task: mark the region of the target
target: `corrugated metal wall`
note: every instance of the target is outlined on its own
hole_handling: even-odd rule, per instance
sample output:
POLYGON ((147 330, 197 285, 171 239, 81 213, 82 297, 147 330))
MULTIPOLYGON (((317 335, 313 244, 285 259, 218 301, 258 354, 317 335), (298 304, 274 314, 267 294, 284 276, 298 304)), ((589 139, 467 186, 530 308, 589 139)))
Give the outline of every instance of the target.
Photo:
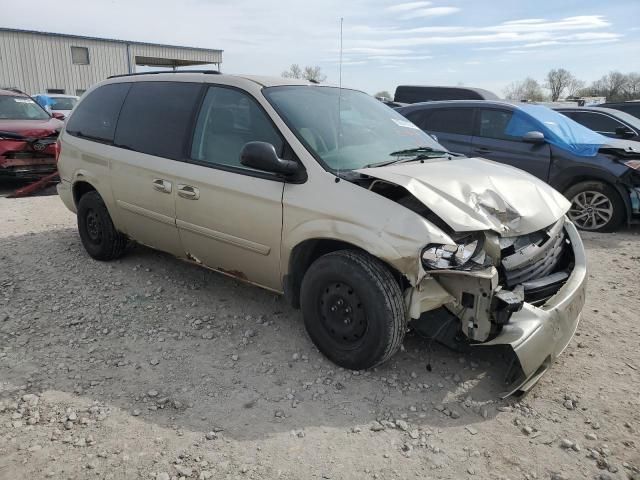
POLYGON ((132 70, 135 70, 135 56, 212 63, 222 63, 222 51, 181 48, 103 40, 71 37, 0 29, 0 87, 15 87, 32 94, 43 93, 50 89, 64 90, 66 94, 75 94, 79 90, 86 90, 93 84, 113 75, 129 73, 127 54, 131 59, 132 70), (88 48, 90 64, 86 65, 72 64, 71 46, 88 48))

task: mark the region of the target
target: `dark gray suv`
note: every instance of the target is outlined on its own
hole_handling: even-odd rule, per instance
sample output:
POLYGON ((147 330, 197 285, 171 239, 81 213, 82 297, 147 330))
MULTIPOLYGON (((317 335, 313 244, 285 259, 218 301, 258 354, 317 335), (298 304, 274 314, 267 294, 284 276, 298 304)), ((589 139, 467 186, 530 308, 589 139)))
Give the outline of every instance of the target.
POLYGON ((640 220, 640 143, 605 137, 544 106, 532 104, 513 104, 505 102, 484 100, 474 101, 456 101, 428 102, 402 107, 397 110, 423 130, 437 137, 438 142, 450 150, 471 157, 482 157, 517 167, 530 173, 545 181, 564 194, 573 203, 568 217, 581 229, 595 231, 612 231, 624 224, 640 220))

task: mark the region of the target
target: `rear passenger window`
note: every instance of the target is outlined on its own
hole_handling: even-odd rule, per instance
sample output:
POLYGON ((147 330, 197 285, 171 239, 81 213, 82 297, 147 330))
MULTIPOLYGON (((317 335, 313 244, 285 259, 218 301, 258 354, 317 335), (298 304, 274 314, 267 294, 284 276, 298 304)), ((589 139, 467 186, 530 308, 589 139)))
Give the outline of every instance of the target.
POLYGON ((435 132, 465 135, 472 135, 473 127, 473 114, 474 110, 471 108, 452 108, 450 109, 434 109, 430 112, 428 117, 424 119, 424 123, 420 125, 422 129, 435 132))
POLYGON ((210 87, 203 102, 196 125, 191 152, 192 159, 206 163, 246 168, 240 164, 240 153, 246 142, 257 141, 267 142, 273 145, 278 155, 282 156, 284 142, 266 114, 256 101, 247 94, 235 89, 220 87, 210 87))
POLYGON ((120 110, 131 84, 127 83, 116 83, 102 86, 96 89, 80 102, 71 115, 66 126, 66 132, 71 135, 108 142, 112 142, 120 110))
POLYGON ((116 131, 114 145, 121 147, 128 148, 138 152, 177 160, 185 157, 185 142, 189 136, 192 119, 202 87, 201 84, 181 82, 134 82, 122 108, 116 131))

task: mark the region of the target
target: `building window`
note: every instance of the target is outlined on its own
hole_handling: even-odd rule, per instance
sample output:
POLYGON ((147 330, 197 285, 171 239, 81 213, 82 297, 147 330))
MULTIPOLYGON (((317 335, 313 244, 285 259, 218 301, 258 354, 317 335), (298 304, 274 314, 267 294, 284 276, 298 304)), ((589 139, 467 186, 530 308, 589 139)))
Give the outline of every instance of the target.
POLYGON ((80 97, 81 96, 86 92, 86 89, 76 89, 76 96, 80 97))
POLYGON ((89 63, 89 55, 88 48, 84 47, 77 47, 71 46, 72 64, 86 65, 90 64, 89 63))
POLYGON ((47 89, 47 93, 52 94, 65 94, 65 90, 63 89, 47 89))

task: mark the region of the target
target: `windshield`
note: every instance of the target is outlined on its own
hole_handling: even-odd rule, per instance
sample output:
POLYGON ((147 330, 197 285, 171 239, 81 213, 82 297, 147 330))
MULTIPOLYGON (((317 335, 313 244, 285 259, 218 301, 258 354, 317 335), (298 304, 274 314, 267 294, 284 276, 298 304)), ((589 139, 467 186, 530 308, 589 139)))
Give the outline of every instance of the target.
POLYGON ((0 119, 23 120, 46 120, 50 118, 48 114, 30 98, 19 96, 12 96, 0 95, 0 119))
POLYGON ((50 106, 52 110, 72 110, 77 102, 77 98, 65 97, 50 97, 51 101, 50 106))
POLYGON ((298 138, 325 167, 331 170, 353 170, 372 165, 381 164, 408 157, 423 157, 430 152, 432 156, 440 155, 447 150, 404 117, 374 98, 362 92, 332 87, 304 86, 277 86, 263 89, 264 95, 298 138))
POLYGON ((507 134, 520 137, 531 130, 529 118, 532 118, 538 122, 547 141, 551 144, 580 156, 595 156, 602 145, 608 140, 602 135, 593 131, 562 114, 542 105, 525 105, 518 106, 507 128, 507 134))

